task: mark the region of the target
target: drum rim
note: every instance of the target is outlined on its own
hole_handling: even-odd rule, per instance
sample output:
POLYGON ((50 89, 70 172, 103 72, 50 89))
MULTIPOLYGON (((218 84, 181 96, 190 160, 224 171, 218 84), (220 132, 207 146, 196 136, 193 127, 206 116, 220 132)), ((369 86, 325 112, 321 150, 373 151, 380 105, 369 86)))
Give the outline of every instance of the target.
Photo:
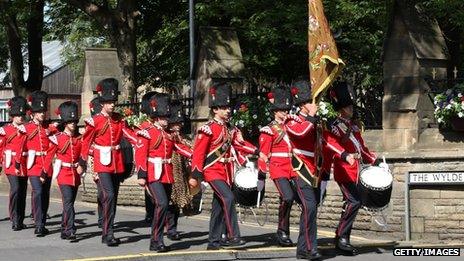
POLYGON ((391 177, 392 180, 390 184, 386 186, 382 187, 373 187, 370 185, 365 183, 365 182, 362 178, 362 176, 363 172, 364 172, 370 168, 380 168, 382 167, 374 166, 370 166, 361 170, 359 176, 359 180, 360 180, 362 185, 367 188, 376 191, 384 191, 392 187, 393 183, 393 176, 390 171, 385 172, 388 173, 391 177))

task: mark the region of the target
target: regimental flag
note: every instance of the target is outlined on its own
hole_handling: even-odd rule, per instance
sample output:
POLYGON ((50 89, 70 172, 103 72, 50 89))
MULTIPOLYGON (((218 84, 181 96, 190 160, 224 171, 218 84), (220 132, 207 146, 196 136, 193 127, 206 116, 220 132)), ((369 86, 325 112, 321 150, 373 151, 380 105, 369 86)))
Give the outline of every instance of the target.
POLYGON ((344 66, 344 62, 340 59, 336 44, 332 34, 327 20, 325 16, 322 0, 308 0, 308 43, 310 80, 312 88, 312 96, 314 100, 318 99, 319 95, 324 93, 324 92, 332 83, 340 73, 344 66))

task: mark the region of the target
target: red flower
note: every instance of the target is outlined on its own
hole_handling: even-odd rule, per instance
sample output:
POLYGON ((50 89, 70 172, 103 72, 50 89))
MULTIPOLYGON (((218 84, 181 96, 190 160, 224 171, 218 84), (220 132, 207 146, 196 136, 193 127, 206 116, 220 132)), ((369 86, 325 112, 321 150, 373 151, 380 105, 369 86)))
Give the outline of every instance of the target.
POLYGON ((32 96, 29 95, 27 98, 28 103, 29 102, 32 102, 32 96))
POLYGON ((61 113, 58 107, 55 111, 56 116, 57 115, 60 115, 61 113))
POLYGON ((99 83, 96 87, 96 91, 98 92, 102 92, 102 87, 99 83))
POLYGON ((32 110, 28 109, 26 112, 27 115, 31 115, 32 114, 32 110))
POLYGON ((240 106, 239 111, 244 112, 248 110, 247 104, 246 103, 242 103, 240 106))
POLYGON ((270 101, 270 99, 274 99, 274 94, 271 92, 270 91, 267 95, 267 97, 270 101))
POLYGON ((89 104, 89 108, 92 110, 94 107, 94 105, 91 101, 89 104))
POLYGON ((157 105, 157 104, 156 100, 151 100, 150 103, 151 107, 156 107, 157 105))
POLYGON ((292 86, 291 91, 292 96, 296 96, 298 93, 298 88, 294 87, 293 88, 292 86))
POLYGON ((462 103, 464 100, 464 96, 461 96, 460 99, 462 103))
POLYGON ((129 108, 125 108, 124 111, 125 116, 129 116, 133 115, 133 111, 129 108))
POLYGON ((209 93, 213 96, 217 95, 216 94, 216 88, 214 87, 212 87, 209 89, 209 93))
POLYGON ((7 105, 9 107, 11 107, 12 103, 11 100, 8 100, 7 105))

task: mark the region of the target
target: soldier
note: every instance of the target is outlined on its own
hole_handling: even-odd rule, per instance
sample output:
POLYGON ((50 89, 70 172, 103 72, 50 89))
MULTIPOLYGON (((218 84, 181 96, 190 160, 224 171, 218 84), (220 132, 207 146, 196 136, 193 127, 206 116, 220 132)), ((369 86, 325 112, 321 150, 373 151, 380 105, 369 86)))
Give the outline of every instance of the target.
MULTIPOLYGON (((25 124, 26 133, 26 137, 23 142, 21 153, 27 154, 27 158, 26 171, 30 181, 32 189, 32 209, 35 226, 35 233, 38 237, 42 237, 49 233, 48 229, 44 226, 46 225, 47 213, 49 205, 50 190, 52 171, 51 165, 52 157, 49 153, 50 147, 50 143, 49 136, 57 129, 54 125, 52 129, 45 120, 48 102, 48 94, 43 91, 35 91, 27 98, 32 112, 32 120, 25 124)), ((18 172, 20 168, 20 164, 16 163, 16 168, 18 172)))
POLYGON ((238 224, 234 196, 231 190, 233 170, 234 152, 238 150, 249 153, 257 153, 256 148, 244 140, 240 132, 237 128, 231 128, 228 122, 230 115, 230 108, 231 88, 230 84, 224 83, 210 88, 209 93, 210 102, 209 106, 214 118, 199 129, 195 140, 192 159, 192 177, 194 178, 189 180, 189 184, 192 188, 198 186, 198 181, 204 180, 209 183, 214 192, 210 222, 208 250, 216 250, 222 247, 236 247, 245 244, 245 241, 241 239, 238 224), (224 223, 227 231, 227 241, 223 244, 220 243, 223 230, 221 229, 224 223))
MULTIPOLYGON (((190 175, 190 169, 187 170, 187 161, 178 153, 174 151, 172 159, 174 181, 172 190, 171 201, 167 215, 167 237, 171 240, 175 241, 180 240, 180 235, 177 230, 178 221, 181 207, 185 212, 185 207, 189 206, 191 201, 188 185, 188 179, 190 175)), ((170 106, 171 110, 171 115, 168 120, 169 125, 168 130, 171 140, 189 147, 192 145, 182 137, 181 132, 184 120, 184 115, 183 104, 179 99, 171 102, 170 106)))
POLYGON ((117 246, 121 241, 114 237, 113 227, 116 209, 116 205, 120 182, 120 176, 125 171, 124 166, 123 157, 120 146, 121 139, 124 135, 131 143, 137 140, 131 135, 131 131, 127 126, 122 115, 118 113, 114 112, 115 104, 118 94, 118 81, 113 78, 108 78, 99 82, 96 89, 99 94, 99 98, 102 105, 102 110, 88 121, 84 135, 81 153, 81 157, 79 160, 79 167, 85 170, 91 146, 93 146, 94 167, 94 171, 98 176, 98 183, 103 195, 102 199, 103 213, 102 242, 110 246, 117 246))
POLYGON ((61 234, 61 239, 76 240, 76 228, 74 224, 75 213, 74 204, 77 195, 78 187, 81 182, 82 167, 78 169, 78 162, 81 151, 82 142, 82 138, 78 131, 77 126, 79 119, 78 110, 78 106, 75 102, 67 101, 60 105, 56 112, 59 117, 64 127, 64 131, 50 137, 51 145, 50 154, 56 157, 53 167, 53 177, 56 177, 62 196, 62 201, 63 209, 62 213, 61 234))
POLYGON ((154 212, 151 230, 150 251, 164 252, 169 251, 169 247, 165 246, 163 239, 164 227, 168 210, 168 206, 172 190, 172 184, 174 181, 171 159, 174 150, 186 157, 191 158, 191 152, 189 148, 183 144, 175 142, 165 130, 168 125, 167 119, 170 114, 170 110, 169 106, 170 100, 168 95, 157 93, 151 97, 150 101, 151 109, 150 116, 153 122, 146 122, 142 124, 141 129, 137 133, 139 138, 136 147, 136 163, 138 174, 138 183, 143 187, 147 186, 154 203, 154 212))
POLYGON ((9 205, 9 212, 13 230, 17 231, 27 228, 23 223, 25 215, 25 209, 27 188, 26 163, 26 158, 22 154, 21 146, 24 142, 26 130, 23 124, 25 115, 28 108, 26 98, 18 96, 8 100, 9 114, 12 119, 12 123, 6 125, 0 128, 0 152, 1 154, 0 161, 10 184, 9 205), (20 166, 17 168, 14 166, 20 166))
POLYGON ((336 232, 336 248, 345 254, 352 255, 356 255, 358 250, 350 244, 350 236, 352 227, 358 211, 361 206, 361 200, 357 186, 359 169, 361 162, 368 164, 373 164, 376 160, 376 156, 367 149, 361 136, 360 128, 353 119, 354 92, 345 82, 339 82, 331 88, 329 93, 331 101, 339 115, 330 125, 327 135, 328 142, 332 144, 339 144, 345 151, 343 156, 335 155, 333 159, 334 179, 338 184, 343 195, 344 201, 343 211, 336 232), (355 159, 353 164, 348 163, 343 159, 346 154, 352 155, 355 159))
POLYGON ((317 129, 319 123, 316 116, 317 109, 317 105, 311 101, 311 88, 308 81, 302 80, 295 83, 291 90, 295 104, 299 110, 298 115, 289 115, 289 120, 286 125, 291 143, 293 146, 293 156, 292 161, 293 169, 298 173, 297 192, 301 201, 302 212, 300 218, 300 227, 297 248, 297 259, 303 259, 316 260, 322 258, 317 247, 317 204, 320 198, 319 186, 321 177, 318 176, 315 157, 317 142, 321 142, 320 146, 326 146, 340 154, 343 153, 338 147, 317 140, 317 129))
POLYGON ((292 155, 292 146, 286 132, 285 122, 288 114, 292 107, 292 98, 289 88, 278 86, 267 95, 271 104, 271 110, 274 115, 274 120, 260 130, 261 133, 259 138, 260 156, 258 163, 259 169, 259 179, 265 179, 267 173, 269 172, 271 178, 274 182, 279 193, 280 199, 277 235, 277 241, 280 246, 288 247, 293 245, 290 235, 290 214, 294 199, 298 195, 294 195, 294 186, 297 181, 297 175, 293 170, 291 163, 292 155))

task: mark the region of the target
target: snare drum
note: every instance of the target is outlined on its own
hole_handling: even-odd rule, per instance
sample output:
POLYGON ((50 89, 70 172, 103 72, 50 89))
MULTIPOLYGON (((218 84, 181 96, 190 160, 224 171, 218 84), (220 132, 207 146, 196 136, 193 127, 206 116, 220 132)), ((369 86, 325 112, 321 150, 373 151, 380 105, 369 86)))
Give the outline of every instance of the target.
POLYGON ((360 178, 359 188, 362 204, 366 208, 370 210, 377 211, 381 211, 389 204, 391 196, 393 180, 392 174, 386 169, 381 167, 375 166, 369 166, 369 167, 362 169, 360 173, 360 178))
MULTIPOLYGON (((257 170, 252 168, 246 167, 247 168, 242 168, 238 170, 235 174, 234 182, 233 187, 233 191, 235 198, 235 202, 243 206, 251 207, 257 205, 258 195, 257 182, 258 184, 258 174, 257 170)), ((264 188, 261 192, 260 199, 260 204, 264 197, 264 188)))

